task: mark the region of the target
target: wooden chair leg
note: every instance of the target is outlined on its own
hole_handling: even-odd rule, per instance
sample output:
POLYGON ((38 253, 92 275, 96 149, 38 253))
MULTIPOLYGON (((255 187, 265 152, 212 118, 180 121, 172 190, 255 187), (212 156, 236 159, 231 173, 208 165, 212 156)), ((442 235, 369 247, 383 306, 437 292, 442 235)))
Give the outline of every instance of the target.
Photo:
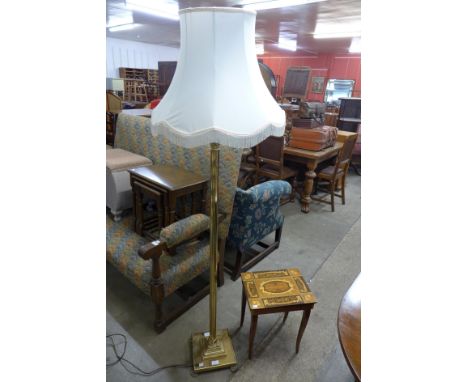
POLYGON ((345 202, 345 177, 344 175, 341 179, 341 185, 342 191, 341 189, 342 199, 342 203, 344 206, 345 202))
POLYGON ((161 303, 155 303, 155 315, 154 328, 157 333, 161 333, 166 329, 166 325, 164 323, 163 304, 161 303))
MULTIPOLYGON (((166 325, 164 321, 163 303, 165 294, 164 290, 164 286, 160 277, 153 276, 150 282, 150 286, 151 296, 153 302, 155 306, 155 315, 154 328, 157 333, 161 333, 166 329, 166 325)), ((153 259, 153 273, 157 271, 158 266, 159 268, 159 263, 153 259)))
POLYGON ((282 234, 282 230, 283 226, 281 225, 275 232, 275 236, 276 248, 279 248, 280 243, 282 234))
POLYGON ((240 271, 243 263, 244 257, 244 251, 238 250, 237 249, 236 263, 233 272, 231 276, 231 279, 234 281, 238 279, 240 275, 240 271))
POLYGON ((293 202, 294 204, 295 199, 297 184, 297 177, 294 177, 292 181, 292 189, 290 197, 290 202, 293 202))
POLYGON ((336 211, 335 210, 334 202, 335 190, 335 182, 333 181, 330 182, 331 194, 331 204, 332 212, 336 211))

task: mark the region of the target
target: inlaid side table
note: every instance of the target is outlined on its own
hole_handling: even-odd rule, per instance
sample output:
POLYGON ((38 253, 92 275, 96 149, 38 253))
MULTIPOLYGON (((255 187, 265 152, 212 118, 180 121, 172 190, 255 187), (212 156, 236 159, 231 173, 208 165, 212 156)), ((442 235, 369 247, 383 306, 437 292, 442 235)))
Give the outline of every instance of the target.
POLYGON ((282 270, 251 272, 241 273, 243 287, 242 294, 242 309, 240 326, 242 326, 244 321, 246 303, 248 301, 251 314, 251 322, 249 340, 249 359, 252 359, 254 337, 255 337, 258 318, 259 315, 266 314, 284 312, 283 324, 287 318, 289 312, 302 310, 303 314, 296 341, 296 353, 299 352, 300 343, 307 324, 312 309, 317 301, 316 297, 310 290, 307 284, 304 280, 298 268, 291 268, 282 270))

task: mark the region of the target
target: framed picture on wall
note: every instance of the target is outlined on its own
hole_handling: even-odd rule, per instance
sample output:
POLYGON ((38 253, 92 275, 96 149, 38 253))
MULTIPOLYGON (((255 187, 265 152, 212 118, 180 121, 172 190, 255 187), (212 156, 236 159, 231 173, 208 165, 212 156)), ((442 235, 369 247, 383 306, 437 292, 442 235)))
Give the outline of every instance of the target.
POLYGON ((324 82, 325 78, 323 77, 313 77, 312 80, 312 93, 322 93, 324 89, 324 82))

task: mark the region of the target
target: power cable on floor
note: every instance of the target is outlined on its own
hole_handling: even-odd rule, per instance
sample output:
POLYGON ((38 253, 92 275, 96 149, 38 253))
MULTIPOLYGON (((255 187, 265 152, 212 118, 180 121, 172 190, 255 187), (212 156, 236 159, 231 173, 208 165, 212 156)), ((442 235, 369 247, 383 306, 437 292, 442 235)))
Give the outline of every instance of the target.
POLYGON ((112 346, 113 351, 117 359, 114 362, 106 363, 106 367, 110 367, 115 365, 120 362, 126 371, 134 375, 147 376, 151 376, 156 374, 166 369, 171 368, 187 368, 193 366, 190 364, 180 364, 164 366, 148 372, 141 369, 123 356, 126 354, 127 342, 127 337, 123 334, 114 334, 106 335, 106 339, 110 339, 112 346), (114 339, 115 336, 121 336, 124 340, 124 346, 122 354, 118 354, 116 346, 114 339), (126 367, 129 365, 135 369, 133 371, 126 367))

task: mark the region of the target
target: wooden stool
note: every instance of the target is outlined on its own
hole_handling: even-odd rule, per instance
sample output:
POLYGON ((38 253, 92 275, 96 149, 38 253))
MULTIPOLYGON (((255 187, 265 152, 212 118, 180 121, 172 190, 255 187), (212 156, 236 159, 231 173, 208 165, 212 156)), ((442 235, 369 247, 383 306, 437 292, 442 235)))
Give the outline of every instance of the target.
POLYGON ((264 314, 284 312, 283 324, 284 323, 290 311, 295 311, 302 310, 303 314, 299 330, 296 341, 296 355, 299 351, 300 343, 307 324, 312 309, 317 301, 316 297, 310 290, 298 268, 292 268, 283 270, 252 272, 241 273, 243 286, 242 295, 242 309, 240 326, 242 326, 244 321, 246 303, 248 299, 251 316, 251 322, 249 340, 249 359, 252 359, 253 344, 256 331, 258 316, 264 314))

